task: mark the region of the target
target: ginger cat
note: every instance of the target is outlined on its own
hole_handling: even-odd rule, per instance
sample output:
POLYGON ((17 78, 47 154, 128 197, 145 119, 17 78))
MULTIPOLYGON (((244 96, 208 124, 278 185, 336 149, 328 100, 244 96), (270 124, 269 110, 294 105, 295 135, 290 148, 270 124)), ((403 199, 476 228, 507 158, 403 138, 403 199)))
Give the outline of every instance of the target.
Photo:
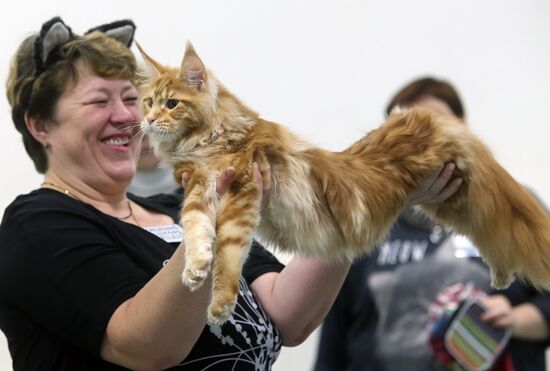
POLYGON ((144 84, 143 108, 145 116, 141 125, 162 158, 174 167, 174 176, 179 182, 183 171, 191 173, 180 218, 185 234, 186 261, 181 280, 192 290, 198 289, 212 269, 213 289, 208 315, 209 322, 223 323, 231 314, 237 299, 239 276, 255 231, 260 241, 279 248, 322 257, 351 258, 368 251, 384 238, 405 204, 411 191, 433 170, 449 161, 453 161, 464 180, 458 192, 442 203, 422 206, 423 210, 436 220, 469 237, 475 244, 492 271, 492 284, 496 287, 507 287, 515 273, 530 280, 535 286, 550 288, 550 218, 536 200, 498 164, 484 144, 461 123, 418 108, 391 115, 383 125, 342 152, 334 153, 312 146, 280 125, 264 120, 225 88, 203 64, 189 43, 180 68, 165 67, 151 58, 138 46, 153 75, 144 84), (264 184, 272 184, 268 208, 260 210, 261 195, 253 176, 252 161, 257 161, 261 169, 271 165, 272 179, 264 179, 264 184), (215 187, 217 176, 230 165, 236 169, 235 181, 228 192, 218 198, 215 187))

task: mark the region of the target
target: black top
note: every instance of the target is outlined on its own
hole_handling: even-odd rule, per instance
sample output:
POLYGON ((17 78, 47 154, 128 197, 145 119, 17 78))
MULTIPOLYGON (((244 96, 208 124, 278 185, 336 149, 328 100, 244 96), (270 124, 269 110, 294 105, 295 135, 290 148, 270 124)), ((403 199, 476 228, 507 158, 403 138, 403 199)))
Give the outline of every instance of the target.
MULTIPOLYGON (((174 252, 179 243, 170 243, 143 229, 105 214, 90 205, 49 189, 41 189, 20 196, 6 209, 0 228, 0 327, 6 335, 15 370, 117 370, 122 368, 104 361, 98 356, 108 321, 117 307, 140 290, 158 271, 174 252)), ((250 284, 263 273, 281 271, 284 266, 258 244, 254 243, 247 261, 244 265, 236 311, 224 326, 206 326, 190 354, 177 369, 192 370, 229 370, 269 370, 277 357, 281 344, 280 337, 249 288, 250 284)), ((146 198, 129 195, 131 199, 144 207, 171 216, 176 222, 182 199, 175 195, 162 195, 146 198)))
MULTIPOLYGON (((334 305, 325 320, 322 327, 315 371, 356 371, 449 370, 436 359, 428 342, 430 326, 429 314, 439 293, 445 289, 455 288, 459 285, 468 284, 489 292, 489 271, 476 255, 477 251, 457 236, 450 235, 438 226, 420 226, 412 222, 410 218, 401 217, 394 226, 387 240, 378 247, 373 254, 354 263, 334 305)), ((528 342, 512 340, 509 347, 516 370, 544 370, 544 351, 549 342, 528 342)), ((540 293, 516 281, 509 289, 501 292, 508 297, 513 305, 529 301, 537 306, 550 324, 550 296, 540 293)))

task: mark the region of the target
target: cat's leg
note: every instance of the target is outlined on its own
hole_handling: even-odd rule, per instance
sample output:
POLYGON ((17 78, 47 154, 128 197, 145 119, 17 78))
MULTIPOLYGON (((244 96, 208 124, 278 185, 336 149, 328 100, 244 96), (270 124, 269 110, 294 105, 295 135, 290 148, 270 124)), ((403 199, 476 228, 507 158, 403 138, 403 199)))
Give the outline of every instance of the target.
POLYGON ((194 169, 186 188, 186 195, 181 213, 181 223, 184 230, 185 254, 185 266, 182 275, 182 281, 187 287, 193 291, 200 287, 210 272, 213 258, 213 245, 215 237, 215 210, 218 197, 216 191, 216 176, 199 169, 194 169))
POLYGON ((252 242, 253 233, 259 222, 261 196, 253 178, 250 183, 243 186, 237 193, 231 191, 222 198, 217 218, 217 236, 215 258, 213 268, 213 287, 211 304, 208 309, 208 319, 209 323, 221 324, 227 320, 232 313, 237 301, 242 266, 247 257, 250 246, 252 242))

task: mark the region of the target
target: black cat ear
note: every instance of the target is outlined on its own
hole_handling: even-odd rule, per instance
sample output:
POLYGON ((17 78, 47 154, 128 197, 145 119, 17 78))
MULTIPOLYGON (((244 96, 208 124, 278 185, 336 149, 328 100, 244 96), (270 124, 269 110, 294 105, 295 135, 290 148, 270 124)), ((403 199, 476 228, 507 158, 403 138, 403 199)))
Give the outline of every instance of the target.
POLYGON ((199 90, 206 81, 207 78, 206 69, 204 65, 196 53, 195 50, 190 42, 188 41, 185 54, 182 63, 180 71, 180 78, 189 86, 194 87, 199 90))
POLYGON ((61 45, 74 38, 75 36, 72 32, 71 28, 64 23, 60 17, 55 17, 43 24, 41 30, 34 43, 34 53, 36 68, 35 74, 40 74, 46 67, 49 61, 51 61, 61 45))
POLYGON ((102 32, 110 36, 119 41, 128 47, 130 47, 133 41, 136 27, 132 20, 120 20, 107 24, 95 27, 87 31, 85 34, 88 34, 93 32, 98 31, 102 32))

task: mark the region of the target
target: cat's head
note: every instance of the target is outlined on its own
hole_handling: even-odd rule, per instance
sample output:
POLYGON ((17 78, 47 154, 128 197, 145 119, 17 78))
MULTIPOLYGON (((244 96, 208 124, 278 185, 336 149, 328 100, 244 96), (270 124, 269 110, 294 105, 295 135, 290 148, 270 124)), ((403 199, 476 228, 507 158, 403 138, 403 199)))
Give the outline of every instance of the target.
POLYGON ((142 105, 144 117, 141 126, 142 130, 150 136, 153 142, 158 142, 168 144, 194 137, 198 137, 207 133, 211 130, 212 117, 215 113, 218 88, 216 79, 209 74, 201 60, 190 43, 188 43, 180 68, 165 67, 146 54, 138 43, 136 44, 149 68, 147 76, 142 88, 142 105))

